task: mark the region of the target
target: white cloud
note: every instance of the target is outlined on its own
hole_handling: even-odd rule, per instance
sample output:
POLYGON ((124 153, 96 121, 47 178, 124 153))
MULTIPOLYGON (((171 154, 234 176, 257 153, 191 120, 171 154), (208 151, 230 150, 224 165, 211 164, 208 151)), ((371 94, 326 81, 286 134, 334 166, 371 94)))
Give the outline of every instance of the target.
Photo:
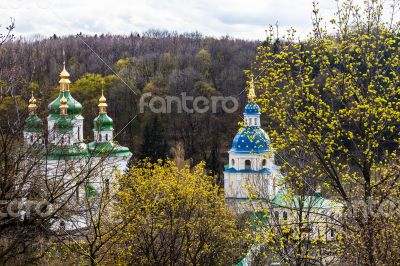
MULTIPOLYGON (((0 24, 4 25, 8 23, 9 16, 15 18, 17 27, 15 31, 17 35, 27 37, 37 34, 48 36, 55 34, 60 35, 75 34, 80 32, 87 33, 103 33, 126 34, 133 32, 141 32, 151 29, 161 29, 182 32, 198 31, 204 34, 218 37, 228 35, 239 38, 252 39, 265 39, 265 30, 269 25, 278 22, 282 33, 292 26, 296 29, 301 36, 305 36, 311 29, 311 18, 312 0, 172 0, 168 1, 146 0, 136 0, 132 1, 126 0, 71 0, 67 1, 55 0, 0 0, 0 24)), ((323 0, 319 7, 324 17, 332 17, 334 8, 336 4, 334 0, 323 0)))

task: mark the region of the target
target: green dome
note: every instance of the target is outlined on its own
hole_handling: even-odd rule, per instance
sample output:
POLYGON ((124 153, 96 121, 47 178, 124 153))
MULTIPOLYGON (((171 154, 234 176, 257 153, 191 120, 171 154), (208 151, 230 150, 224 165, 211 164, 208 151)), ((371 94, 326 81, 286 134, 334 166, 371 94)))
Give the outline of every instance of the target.
POLYGON ((64 116, 60 116, 59 120, 55 123, 55 130, 58 132, 63 133, 67 133, 72 131, 73 129, 73 125, 72 120, 64 116))
POLYGON ((27 132, 41 132, 43 129, 43 123, 41 119, 35 114, 36 115, 31 115, 26 119, 24 127, 24 131, 27 132))
POLYGON ((60 92, 57 98, 52 102, 48 105, 49 111, 50 109, 50 114, 59 114, 60 110, 59 111, 60 106, 60 102, 63 95, 64 94, 65 98, 67 99, 68 109, 67 111, 69 115, 74 115, 81 114, 82 112, 82 106, 79 102, 74 99, 69 91, 65 91, 64 93, 60 92))
POLYGON ((94 120, 94 130, 97 131, 108 131, 113 130, 113 121, 108 115, 104 113, 105 114, 99 114, 94 120))

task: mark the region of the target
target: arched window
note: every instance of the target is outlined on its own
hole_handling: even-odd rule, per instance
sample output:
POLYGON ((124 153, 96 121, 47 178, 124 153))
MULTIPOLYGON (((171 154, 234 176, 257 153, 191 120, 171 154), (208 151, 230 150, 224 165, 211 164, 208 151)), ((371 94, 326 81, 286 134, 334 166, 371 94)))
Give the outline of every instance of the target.
POLYGON ((68 144, 70 144, 70 136, 68 136, 68 144))
POLYGON ((264 159, 262 161, 262 166, 265 167, 267 163, 267 161, 268 160, 264 159))
POLYGON ((99 141, 102 141, 102 134, 99 134, 99 141))
POLYGON ((245 170, 251 170, 251 161, 249 160, 245 160, 245 170))
POLYGON ((234 166, 235 164, 235 160, 233 158, 231 161, 231 165, 234 166))
POLYGON ((276 219, 279 219, 279 213, 280 212, 276 211, 274 213, 276 219))
POLYGON ((287 220, 288 216, 287 212, 285 210, 283 213, 283 219, 286 220, 287 220))
POLYGON ((30 142, 33 143, 33 135, 30 135, 30 142))
POLYGON ((106 134, 105 137, 106 141, 108 141, 108 134, 106 134))

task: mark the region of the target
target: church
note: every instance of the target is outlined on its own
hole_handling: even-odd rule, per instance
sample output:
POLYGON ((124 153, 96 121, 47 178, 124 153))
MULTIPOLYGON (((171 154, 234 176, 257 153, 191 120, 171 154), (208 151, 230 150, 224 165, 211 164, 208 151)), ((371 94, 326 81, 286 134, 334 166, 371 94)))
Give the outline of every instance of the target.
MULTIPOLYGON (((251 213, 254 218, 270 228, 275 228, 298 223, 298 213, 301 212, 310 220, 306 229, 310 239, 324 239, 328 242, 335 240, 336 229, 334 225, 334 217, 341 213, 342 205, 336 202, 323 197, 319 188, 315 189, 314 195, 291 195, 279 167, 275 163, 274 151, 269 136, 261 127, 260 118, 261 114, 260 108, 256 102, 256 97, 253 79, 251 80, 248 95, 248 101, 244 109, 244 118, 243 125, 238 131, 232 142, 229 152, 229 164, 225 165, 224 178, 224 188, 225 198, 229 208, 238 214, 245 213, 251 213)), ((250 265, 260 249, 257 245, 253 245, 247 254, 237 265, 239 266, 250 265)))
POLYGON ((233 140, 231 149, 229 151, 229 164, 225 166, 224 177, 224 190, 226 200, 229 206, 238 211, 242 212, 249 208, 248 203, 250 194, 256 194, 257 199, 261 197, 265 199, 271 198, 281 189, 282 177, 279 170, 279 166, 275 165, 275 159, 274 152, 270 144, 270 139, 266 132, 261 128, 260 112, 260 108, 255 102, 256 98, 253 79, 250 84, 248 96, 248 102, 244 109, 244 118, 243 127, 240 128, 233 140))
MULTIPOLYGON (((129 149, 116 143, 114 139, 114 130, 113 119, 107 115, 107 102, 102 89, 98 105, 98 115, 93 122, 93 142, 85 143, 83 130, 84 120, 82 113, 83 107, 72 95, 70 91, 70 74, 66 71, 65 63, 60 75, 58 96, 48 105, 47 131, 42 119, 37 114, 37 101, 32 93, 28 107, 30 116, 26 119, 23 131, 23 136, 25 149, 35 154, 34 159, 40 158, 35 162, 38 175, 43 176, 44 182, 62 184, 63 190, 74 191, 75 196, 64 200, 78 207, 86 195, 96 195, 105 190, 110 190, 110 184, 113 180, 117 172, 124 173, 127 169, 127 165, 132 155, 129 149)), ((73 229, 85 227, 85 222, 83 216, 75 219, 76 223, 66 220, 61 222, 66 229, 73 229)), ((59 227, 60 220, 54 226, 59 227)), ((61 198, 59 204, 64 204, 61 198)))
POLYGON ((33 92, 28 104, 29 116, 26 120, 23 132, 24 138, 24 143, 28 146, 34 146, 49 145, 48 151, 44 156, 48 163, 51 165, 60 160, 67 161, 77 161, 94 157, 100 158, 106 153, 108 158, 113 158, 111 161, 115 162, 120 170, 125 168, 129 159, 132 155, 128 148, 114 143, 114 132, 113 121, 107 114, 107 102, 103 90, 98 104, 99 112, 98 116, 93 120, 93 141, 89 143, 84 143, 83 130, 84 117, 82 115, 82 106, 77 100, 73 98, 69 89, 70 85, 69 74, 66 69, 64 62, 64 67, 60 74, 59 88, 60 90, 58 96, 48 106, 49 114, 47 117, 47 140, 45 137, 44 122, 38 116, 36 112, 37 108, 37 101, 34 97, 33 92))

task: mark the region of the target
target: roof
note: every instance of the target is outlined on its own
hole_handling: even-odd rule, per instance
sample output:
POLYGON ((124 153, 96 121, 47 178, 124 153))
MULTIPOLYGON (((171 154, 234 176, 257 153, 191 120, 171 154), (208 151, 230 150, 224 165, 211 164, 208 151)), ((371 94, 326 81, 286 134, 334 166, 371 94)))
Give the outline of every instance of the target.
POLYGON ((63 96, 67 99, 68 110, 68 114, 73 115, 81 114, 82 112, 82 106, 78 101, 73 98, 70 92, 71 91, 63 91, 65 92, 60 92, 57 98, 48 105, 49 111, 50 109, 50 114, 57 114, 59 113, 60 103, 63 96))
POLYGON ((237 266, 245 266, 249 265, 249 260, 247 254, 246 257, 245 256, 242 260, 235 264, 237 266))
POLYGON ((252 153, 257 154, 268 153, 270 140, 268 136, 264 130, 259 127, 247 126, 240 128, 238 132, 233 140, 232 145, 231 152, 248 154, 252 153))
POLYGON ((75 143, 77 144, 67 145, 51 145, 49 151, 47 155, 48 159, 53 160, 65 160, 78 159, 83 158, 88 156, 89 154, 87 147, 87 145, 83 143, 75 143))
POLYGON ((27 132, 41 132, 43 129, 43 121, 35 114, 36 115, 31 115, 25 120, 24 131, 27 132))
POLYGON ((128 148, 111 142, 92 142, 88 144, 82 143, 77 143, 70 145, 51 145, 48 153, 47 154, 47 159, 54 160, 69 160, 103 156, 112 157, 121 157, 125 156, 129 157, 133 155, 128 148))
POLYGON ((306 209, 329 209, 341 207, 342 205, 334 201, 322 197, 320 193, 317 193, 313 195, 308 195, 304 196, 298 195, 290 196, 290 197, 282 193, 278 193, 272 200, 272 208, 280 208, 301 209, 299 208, 306 209))
MULTIPOLYGON (((60 119, 61 117, 60 113, 56 113, 56 114, 51 113, 47 116, 47 120, 51 120, 55 121, 60 119)), ((79 114, 77 115, 66 114, 68 115, 64 116, 71 120, 76 119, 83 119, 82 115, 79 114)))
POLYGON ((88 144, 88 148, 92 156, 99 156, 106 155, 112 157, 116 157, 129 156, 129 158, 132 154, 129 149, 129 148, 116 144, 110 141, 108 142, 92 142, 88 144))
POLYGON ((229 168, 225 170, 224 173, 265 173, 270 174, 271 172, 271 170, 267 168, 264 168, 260 170, 238 170, 234 168, 229 168))

